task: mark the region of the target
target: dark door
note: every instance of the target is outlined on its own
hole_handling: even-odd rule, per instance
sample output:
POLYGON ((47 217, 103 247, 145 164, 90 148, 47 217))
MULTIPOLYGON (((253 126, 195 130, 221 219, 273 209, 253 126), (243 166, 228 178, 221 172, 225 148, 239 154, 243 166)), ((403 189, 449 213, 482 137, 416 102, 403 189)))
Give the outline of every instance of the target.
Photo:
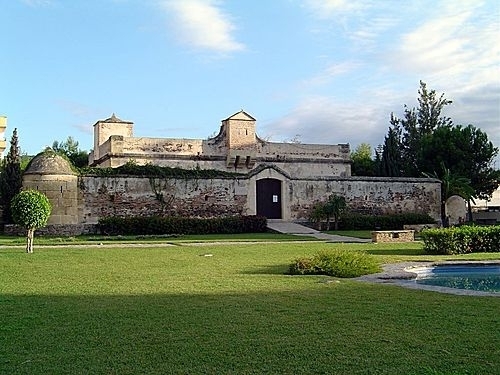
POLYGON ((281 181, 276 179, 269 179, 261 179, 256 181, 256 187, 257 215, 266 217, 269 219, 282 219, 281 206, 281 181))

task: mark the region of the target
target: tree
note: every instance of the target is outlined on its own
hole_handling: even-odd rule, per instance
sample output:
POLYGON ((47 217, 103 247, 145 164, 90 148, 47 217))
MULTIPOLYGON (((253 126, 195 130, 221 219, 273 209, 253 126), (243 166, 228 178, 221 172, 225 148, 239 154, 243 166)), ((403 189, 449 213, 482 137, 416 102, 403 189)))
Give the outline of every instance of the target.
POLYGON ((311 209, 309 216, 309 220, 317 224, 317 229, 321 231, 321 224, 322 220, 326 218, 324 210, 324 204, 320 202, 316 203, 315 203, 311 209))
MULTIPOLYGON (((472 125, 465 126, 442 126, 436 129, 432 134, 423 138, 421 151, 422 167, 424 174, 438 169, 437 165, 446 165, 452 175, 468 179, 472 192, 467 200, 469 211, 469 217, 471 217, 471 198, 488 199, 500 184, 500 171, 493 169, 493 162, 499 151, 488 139, 488 135, 472 125)), ((443 167, 438 168, 443 171, 443 167)))
POLYGON ((340 220, 340 216, 344 213, 347 207, 346 201, 344 197, 333 194, 329 196, 327 201, 324 205, 323 209, 327 222, 327 230, 330 230, 330 218, 333 217, 335 222, 335 230, 338 230, 338 224, 340 220))
POLYGON ((395 134, 398 135, 398 152, 401 159, 402 175, 408 177, 417 177, 421 175, 422 167, 421 144, 422 140, 425 136, 433 133, 436 128, 443 126, 451 126, 452 122, 450 118, 440 116, 443 108, 453 102, 446 99, 443 93, 437 98, 435 90, 428 90, 425 82, 420 81, 419 95, 418 100, 419 108, 409 108, 406 104, 404 107, 404 114, 402 118, 398 118, 392 112, 390 123, 395 134))
POLYGON ((85 151, 79 149, 79 143, 70 136, 69 136, 65 142, 54 141, 52 147, 55 152, 59 154, 64 155, 68 158, 75 167, 80 168, 84 167, 88 165, 88 153, 85 151))
POLYGON ((384 140, 381 155, 379 149, 377 152, 377 157, 376 159, 378 164, 376 168, 378 176, 393 177, 400 177, 402 174, 402 163, 400 151, 400 139, 397 126, 392 128, 389 128, 388 133, 384 140))
POLYGON ((344 213, 347 208, 347 205, 344 197, 333 194, 329 196, 327 201, 319 202, 314 204, 309 215, 309 219, 313 222, 317 223, 318 227, 318 230, 321 230, 321 221, 326 219, 326 230, 330 230, 330 220, 333 216, 335 223, 335 230, 338 230, 338 224, 340 220, 340 216, 344 213))
POLYGON ((375 163, 372 159, 372 153, 371 146, 366 143, 362 143, 356 147, 356 148, 351 154, 352 165, 351 166, 351 174, 355 176, 374 176, 374 171, 375 163))
POLYGON ((0 188, 1 202, 3 206, 3 218, 5 223, 12 223, 12 215, 10 205, 12 198, 19 193, 22 187, 21 159, 20 150, 18 143, 17 128, 15 128, 10 143, 11 143, 9 151, 4 161, 2 162, 0 176, 0 188))
POLYGON ((448 227, 448 221, 446 215, 446 202, 451 196, 456 195, 460 196, 470 203, 474 196, 474 189, 470 184, 470 180, 462 176, 457 175, 453 173, 447 168, 443 162, 441 162, 441 170, 439 174, 435 172, 431 174, 423 173, 426 177, 438 179, 441 181, 441 221, 443 226, 448 227))
POLYGON ((27 230, 27 240, 26 253, 33 253, 33 242, 35 230, 46 225, 51 213, 51 205, 47 197, 42 193, 36 190, 25 190, 17 194, 12 201, 11 207, 13 218, 15 223, 23 227, 27 230))

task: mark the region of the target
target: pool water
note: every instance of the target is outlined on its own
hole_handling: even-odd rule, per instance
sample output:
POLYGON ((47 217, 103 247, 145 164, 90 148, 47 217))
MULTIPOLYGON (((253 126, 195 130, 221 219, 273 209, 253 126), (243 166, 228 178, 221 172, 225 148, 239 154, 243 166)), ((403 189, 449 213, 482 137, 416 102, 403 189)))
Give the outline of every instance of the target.
POLYGON ((500 265, 440 265, 432 267, 424 268, 418 271, 416 281, 419 284, 436 286, 460 289, 474 290, 488 292, 496 292, 500 293, 500 265))

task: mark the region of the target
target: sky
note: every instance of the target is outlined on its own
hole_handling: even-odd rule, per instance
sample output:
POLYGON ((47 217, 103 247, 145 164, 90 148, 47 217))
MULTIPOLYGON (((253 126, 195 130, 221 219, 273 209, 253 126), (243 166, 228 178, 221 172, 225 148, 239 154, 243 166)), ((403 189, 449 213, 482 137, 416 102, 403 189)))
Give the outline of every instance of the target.
POLYGON ((374 148, 383 143, 392 113, 401 118, 405 105, 416 108, 420 80, 430 89, 454 102, 441 113, 451 118, 456 125, 473 125, 486 133, 495 146, 500 147, 500 1, 430 0, 65 0, 0 0, 0 113, 9 119, 5 136, 8 150, 13 129, 17 128, 21 151, 33 156, 55 141, 63 142, 70 136, 78 142, 81 149, 88 151, 93 147, 93 124, 114 114, 121 119, 134 122, 134 137, 206 139, 217 134, 222 120, 242 110, 257 119, 256 130, 259 137, 269 141, 332 144, 349 143, 352 151, 363 142, 374 148))

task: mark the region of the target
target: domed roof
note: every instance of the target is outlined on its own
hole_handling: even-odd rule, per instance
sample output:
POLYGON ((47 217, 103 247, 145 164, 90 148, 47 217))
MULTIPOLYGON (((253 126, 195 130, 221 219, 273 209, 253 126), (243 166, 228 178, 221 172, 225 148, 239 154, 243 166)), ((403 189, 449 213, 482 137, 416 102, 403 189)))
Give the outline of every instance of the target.
POLYGON ((40 153, 33 158, 28 165, 24 173, 24 174, 53 175, 74 175, 76 174, 71 168, 70 162, 61 156, 50 150, 50 151, 47 150, 41 153, 40 153))

